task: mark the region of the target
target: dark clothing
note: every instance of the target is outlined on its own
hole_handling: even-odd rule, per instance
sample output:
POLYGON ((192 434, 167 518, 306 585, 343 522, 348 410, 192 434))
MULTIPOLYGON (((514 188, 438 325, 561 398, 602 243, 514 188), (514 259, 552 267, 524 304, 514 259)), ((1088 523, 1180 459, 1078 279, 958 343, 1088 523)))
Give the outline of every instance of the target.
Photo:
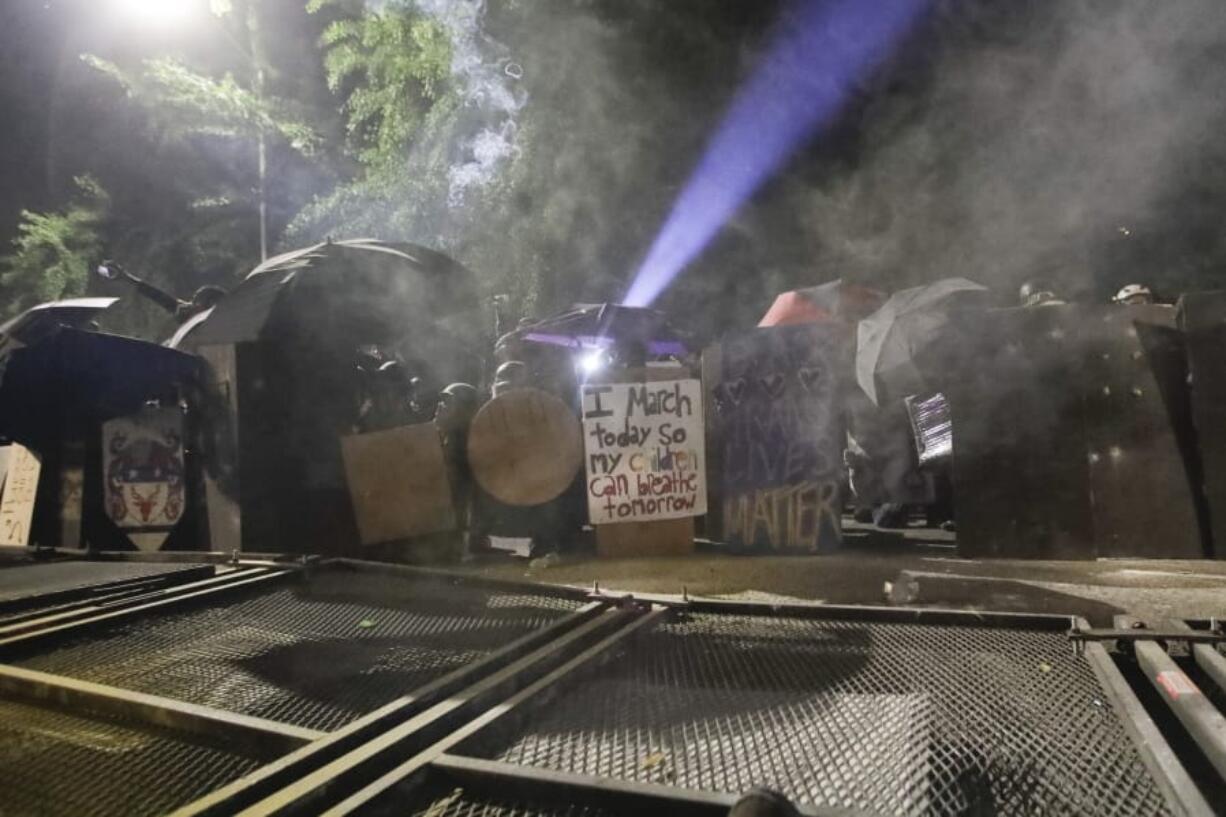
POLYGON ((181 308, 188 305, 187 304, 156 286, 129 274, 125 277, 136 289, 140 294, 177 318, 179 318, 181 308))

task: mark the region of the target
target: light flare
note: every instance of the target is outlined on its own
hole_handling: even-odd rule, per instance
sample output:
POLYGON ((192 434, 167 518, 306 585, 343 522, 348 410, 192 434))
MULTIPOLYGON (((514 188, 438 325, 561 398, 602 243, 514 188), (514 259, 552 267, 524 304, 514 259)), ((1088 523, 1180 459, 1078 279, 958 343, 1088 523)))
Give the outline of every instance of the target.
POLYGON ((834 119, 856 89, 857 85, 890 54, 927 7, 928 0, 796 0, 777 24, 764 56, 733 102, 644 259, 623 301, 627 306, 649 306, 699 253, 740 206, 808 140, 834 119))

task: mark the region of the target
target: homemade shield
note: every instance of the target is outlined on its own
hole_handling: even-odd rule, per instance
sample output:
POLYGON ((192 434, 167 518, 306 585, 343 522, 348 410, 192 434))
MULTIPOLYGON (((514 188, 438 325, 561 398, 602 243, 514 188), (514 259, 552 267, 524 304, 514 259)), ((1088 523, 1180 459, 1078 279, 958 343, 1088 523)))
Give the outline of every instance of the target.
POLYGON ((704 382, 708 390, 710 487, 716 496, 710 503, 721 510, 708 516, 709 531, 717 528, 722 539, 733 546, 762 550, 829 552, 841 543, 841 501, 842 465, 846 436, 842 407, 848 350, 846 329, 830 324, 751 329, 728 337, 704 351, 704 382))
POLYGON ((133 415, 108 421, 102 425, 104 493, 108 517, 142 550, 156 550, 164 543, 167 534, 183 517, 186 501, 186 470, 183 445, 183 415, 177 407, 146 409, 133 415))
POLYGON ((923 374, 925 359, 934 352, 956 309, 986 304, 988 289, 964 278, 950 278, 895 293, 873 314, 859 323, 855 367, 857 381, 868 396, 879 405, 888 400, 933 390, 923 374))
POLYGON ((954 433, 953 474, 960 556, 972 558, 1092 558, 1111 557, 1199 558, 1204 555, 1199 516, 1200 491, 1193 478, 1192 454, 1186 441, 1191 431, 1181 341, 1174 329, 1174 310, 1160 306, 1067 305, 995 310, 981 314, 968 329, 960 360, 952 365, 942 391, 948 396, 954 433))
POLYGON ((474 477, 483 489, 499 501, 514 506, 534 506, 555 500, 569 486, 582 466, 583 447, 579 420, 559 398, 537 389, 523 388, 506 392, 487 403, 477 414, 469 428, 468 455, 474 477))

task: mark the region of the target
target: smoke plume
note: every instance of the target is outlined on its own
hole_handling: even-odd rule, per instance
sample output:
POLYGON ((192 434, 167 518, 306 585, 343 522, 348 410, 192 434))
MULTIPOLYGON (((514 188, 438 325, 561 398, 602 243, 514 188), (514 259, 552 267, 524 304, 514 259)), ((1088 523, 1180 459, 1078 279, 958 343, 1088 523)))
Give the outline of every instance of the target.
POLYGON ((1064 0, 1038 3, 962 2, 947 5, 921 45, 927 54, 904 67, 923 75, 917 80, 897 71, 864 108, 861 151, 808 196, 807 210, 831 267, 899 285, 959 274, 1007 290, 1029 277, 1047 277, 1072 296, 1126 281, 1172 275, 1170 253, 1155 245, 1170 241, 1172 205, 1217 146, 1226 35, 1226 4, 1210 0, 1170 3, 1064 0), (1142 248, 1155 260, 1169 269, 1144 268, 1142 248))

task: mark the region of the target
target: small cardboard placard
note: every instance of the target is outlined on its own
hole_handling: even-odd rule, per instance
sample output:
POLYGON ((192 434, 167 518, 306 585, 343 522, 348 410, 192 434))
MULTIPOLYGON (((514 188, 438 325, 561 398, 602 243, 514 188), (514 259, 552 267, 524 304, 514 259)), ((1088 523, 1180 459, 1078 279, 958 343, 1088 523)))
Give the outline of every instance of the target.
POLYGON ((583 388, 582 405, 585 454, 585 483, 591 524, 595 525, 675 519, 704 515, 707 509, 705 438, 701 384, 696 378, 630 383, 587 384, 583 388))
POLYGON ((457 524, 440 434, 432 422, 341 438, 341 447, 351 499, 362 545, 372 545, 455 529, 457 524))
POLYGON ((41 470, 41 460, 37 454, 16 442, 0 450, 0 478, 3 482, 2 494, 0 494, 0 545, 23 547, 29 545, 30 529, 41 470))

